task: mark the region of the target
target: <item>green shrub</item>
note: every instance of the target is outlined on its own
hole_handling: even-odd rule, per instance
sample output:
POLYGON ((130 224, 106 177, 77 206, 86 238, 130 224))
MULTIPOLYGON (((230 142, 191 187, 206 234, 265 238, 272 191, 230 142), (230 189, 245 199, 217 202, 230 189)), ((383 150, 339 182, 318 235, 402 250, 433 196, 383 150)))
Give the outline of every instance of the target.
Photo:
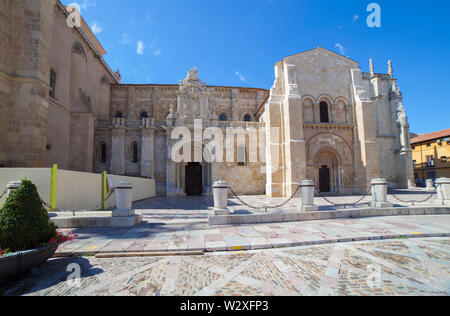
POLYGON ((32 182, 25 179, 17 190, 12 192, 7 199, 0 211, 0 249, 8 249, 15 252, 31 249, 42 243, 48 242, 52 237, 56 236, 56 226, 51 222, 48 214, 42 203, 37 191, 36 187, 32 182))

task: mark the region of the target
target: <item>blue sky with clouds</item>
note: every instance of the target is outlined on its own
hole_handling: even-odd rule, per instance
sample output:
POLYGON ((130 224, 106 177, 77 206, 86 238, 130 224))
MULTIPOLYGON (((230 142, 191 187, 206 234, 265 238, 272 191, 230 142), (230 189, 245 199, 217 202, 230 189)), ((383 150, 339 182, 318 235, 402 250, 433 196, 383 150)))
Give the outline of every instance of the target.
MULTIPOLYGON (((450 128, 450 102, 447 94, 450 87, 450 23, 448 19, 450 12, 450 2, 438 0, 428 1, 385 0, 376 2, 381 6, 381 28, 368 28, 366 21, 369 14, 366 10, 368 4, 375 1, 348 0, 342 1, 326 0, 137 0, 78 0, 84 18, 94 31, 107 52, 105 59, 113 69, 120 69, 124 83, 175 83, 184 78, 190 68, 197 66, 202 80, 211 85, 221 85, 270 88, 274 80, 273 64, 286 56, 321 46, 359 61, 363 70, 368 72, 369 58, 374 58, 375 72, 387 72, 387 61, 393 59, 394 73, 404 94, 404 102, 410 121, 412 132, 423 133, 450 128)), ((62 3, 67 4, 74 2, 69 0, 62 3)))

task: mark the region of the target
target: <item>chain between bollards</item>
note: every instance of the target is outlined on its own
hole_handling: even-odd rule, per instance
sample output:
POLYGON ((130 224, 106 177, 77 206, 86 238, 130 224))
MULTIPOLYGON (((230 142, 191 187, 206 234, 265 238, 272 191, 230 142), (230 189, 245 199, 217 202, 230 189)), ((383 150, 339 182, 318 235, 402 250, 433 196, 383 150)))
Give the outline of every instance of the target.
POLYGON ((67 213, 72 212, 74 217, 76 214, 76 212, 81 213, 93 212, 99 210, 103 208, 103 204, 111 197, 114 192, 110 192, 108 196, 101 202, 101 204, 95 207, 88 210, 63 210, 56 208, 54 208, 52 207, 41 198, 41 201, 45 207, 46 207, 51 211, 56 212, 67 213))
POLYGON ((232 188, 231 185, 229 188, 234 197, 244 205, 250 208, 255 209, 264 209, 267 214, 269 208, 270 209, 275 209, 280 208, 284 206, 290 202, 297 194, 301 187, 301 185, 298 185, 297 189, 295 191, 288 200, 279 205, 271 206, 254 206, 247 203, 240 198, 235 192, 232 188))
POLYGON ((364 194, 362 198, 361 198, 357 201, 353 203, 337 204, 330 200, 325 196, 316 188, 315 189, 316 193, 327 202, 332 205, 337 206, 343 206, 345 207, 350 206, 354 206, 358 204, 364 200, 371 192, 372 188, 372 184, 367 191, 368 192, 364 194))
POLYGON ((8 189, 5 189, 3 193, 0 195, 0 199, 4 197, 3 196, 7 193, 8 189))
POLYGON ((434 191, 424 200, 413 200, 407 201, 400 198, 397 195, 391 194, 393 197, 402 203, 413 203, 411 204, 419 203, 423 203, 428 202, 436 193, 437 195, 437 188, 434 188, 434 191))

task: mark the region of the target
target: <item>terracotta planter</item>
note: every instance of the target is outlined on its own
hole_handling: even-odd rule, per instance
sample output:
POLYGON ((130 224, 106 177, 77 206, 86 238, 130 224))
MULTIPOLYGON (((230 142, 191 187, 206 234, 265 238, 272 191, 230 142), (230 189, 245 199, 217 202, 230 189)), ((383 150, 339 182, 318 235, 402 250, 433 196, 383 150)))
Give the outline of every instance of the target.
POLYGON ((29 250, 17 252, 12 254, 6 255, 0 257, 0 284, 12 279, 22 276, 30 271, 34 268, 36 268, 40 266, 53 256, 59 245, 52 245, 50 246, 44 246, 29 250))

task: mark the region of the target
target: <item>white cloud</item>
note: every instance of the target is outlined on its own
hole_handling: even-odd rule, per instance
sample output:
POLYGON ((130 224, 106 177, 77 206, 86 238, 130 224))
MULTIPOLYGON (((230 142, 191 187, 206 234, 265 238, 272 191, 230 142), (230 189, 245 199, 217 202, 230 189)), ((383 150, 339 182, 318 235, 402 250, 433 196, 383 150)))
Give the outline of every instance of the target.
POLYGON ((335 43, 335 49, 336 47, 339 51, 341 55, 345 55, 345 49, 341 44, 337 43, 336 45, 335 43))
POLYGON ((102 27, 99 26, 98 22, 94 22, 94 24, 92 26, 92 31, 94 34, 98 34, 102 32, 103 31, 102 27))
POLYGON ((353 17, 353 23, 357 21, 359 19, 359 15, 355 14, 353 17))
POLYGON ((142 41, 138 41, 137 46, 137 54, 142 55, 144 55, 144 47, 145 49, 144 42, 142 41))
POLYGON ((86 10, 91 7, 95 7, 96 5, 96 1, 94 0, 84 0, 80 5, 80 2, 74 2, 69 4, 68 6, 76 7, 79 12, 81 13, 81 10, 86 10))
POLYGON ((150 21, 152 20, 151 13, 147 13, 145 17, 145 18, 148 22, 152 22, 150 21))
POLYGON ((246 81, 246 78, 238 71, 235 72, 235 73, 243 83, 244 82, 246 81))
POLYGON ((122 39, 119 43, 123 45, 132 45, 132 42, 128 34, 127 33, 123 33, 122 35, 122 39))
POLYGON ((153 54, 156 56, 161 56, 162 54, 162 50, 161 49, 157 49, 153 54))

